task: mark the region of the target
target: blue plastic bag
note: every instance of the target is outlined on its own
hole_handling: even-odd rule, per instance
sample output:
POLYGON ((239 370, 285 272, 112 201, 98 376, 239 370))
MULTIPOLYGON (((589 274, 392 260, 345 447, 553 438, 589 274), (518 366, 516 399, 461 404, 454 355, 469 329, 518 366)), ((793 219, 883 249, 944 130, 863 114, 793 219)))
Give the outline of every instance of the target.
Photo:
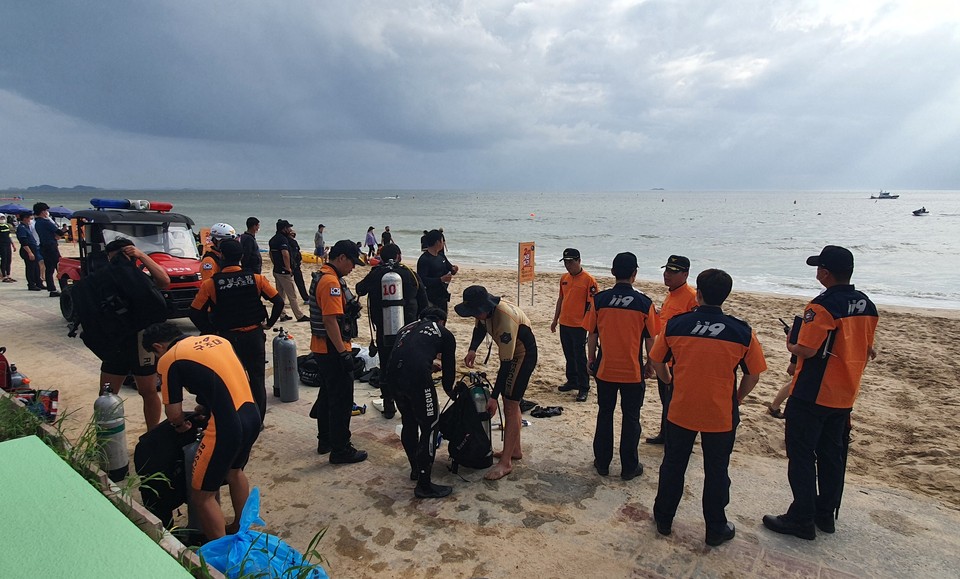
POLYGON ((212 541, 202 546, 199 551, 206 563, 231 578, 236 578, 244 575, 249 576, 290 579, 296 578, 315 579, 328 579, 327 574, 320 565, 308 563, 298 551, 276 536, 252 530, 251 525, 266 525, 259 516, 260 498, 258 487, 253 487, 242 512, 238 532, 212 541))

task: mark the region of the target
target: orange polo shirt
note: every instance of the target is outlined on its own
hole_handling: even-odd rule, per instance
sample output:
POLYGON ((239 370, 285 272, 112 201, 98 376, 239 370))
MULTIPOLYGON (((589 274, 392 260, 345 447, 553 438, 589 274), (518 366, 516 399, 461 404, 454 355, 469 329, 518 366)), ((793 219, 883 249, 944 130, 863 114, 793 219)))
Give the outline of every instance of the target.
POLYGON ((656 336, 660 328, 659 319, 651 299, 627 283, 617 283, 613 288, 599 292, 594 297, 594 307, 587 313, 585 326, 589 333, 597 332, 601 351, 598 360, 597 378, 604 381, 622 383, 639 383, 643 381, 642 364, 644 339, 656 336))
POLYGON ((573 275, 566 273, 561 277, 559 295, 562 299, 560 313, 558 320, 559 324, 570 327, 584 327, 585 317, 590 308, 593 297, 598 291, 597 283, 594 277, 585 270, 581 269, 580 273, 573 275))
POLYGON ((674 290, 670 290, 665 298, 659 313, 661 323, 664 324, 677 315, 694 310, 698 305, 696 297, 696 290, 685 282, 683 285, 674 290))
MULTIPOLYGON (((316 301, 324 315, 337 315, 342 316, 344 313, 345 297, 343 296, 338 273, 329 264, 325 264, 320 270, 322 274, 316 285, 315 294, 316 301)), ((327 339, 311 335, 310 350, 319 354, 334 353, 329 347, 327 339)), ((349 351, 352 347, 351 341, 343 340, 344 347, 349 351)))

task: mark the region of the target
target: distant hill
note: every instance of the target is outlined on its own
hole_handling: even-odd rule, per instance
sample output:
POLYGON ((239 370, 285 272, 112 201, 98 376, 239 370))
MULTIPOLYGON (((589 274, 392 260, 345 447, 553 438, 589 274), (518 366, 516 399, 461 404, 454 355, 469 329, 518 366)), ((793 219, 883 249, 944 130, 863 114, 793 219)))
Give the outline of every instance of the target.
POLYGON ((24 189, 27 191, 92 191, 99 190, 98 187, 78 185, 69 188, 63 187, 59 187, 46 184, 33 186, 24 189))

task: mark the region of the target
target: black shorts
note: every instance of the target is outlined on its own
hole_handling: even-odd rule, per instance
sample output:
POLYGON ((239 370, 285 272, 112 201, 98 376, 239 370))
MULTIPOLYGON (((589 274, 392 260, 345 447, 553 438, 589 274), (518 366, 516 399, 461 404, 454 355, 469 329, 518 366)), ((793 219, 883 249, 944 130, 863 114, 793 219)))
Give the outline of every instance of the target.
POLYGON ((505 383, 503 389, 503 395, 505 399, 516 401, 522 400, 529 383, 529 381, 536 366, 538 356, 536 348, 517 354, 510 362, 511 366, 505 383))
POLYGON ((248 461, 250 452, 260 433, 261 420, 258 408, 254 402, 245 402, 237 411, 218 421, 216 416, 211 416, 193 462, 192 488, 199 490, 213 492, 219 489, 231 469, 243 469, 248 461))
POLYGON ((110 353, 101 358, 101 373, 125 376, 129 374, 136 376, 150 376, 156 374, 156 355, 143 349, 141 342, 142 332, 138 332, 135 336, 122 339, 110 353))

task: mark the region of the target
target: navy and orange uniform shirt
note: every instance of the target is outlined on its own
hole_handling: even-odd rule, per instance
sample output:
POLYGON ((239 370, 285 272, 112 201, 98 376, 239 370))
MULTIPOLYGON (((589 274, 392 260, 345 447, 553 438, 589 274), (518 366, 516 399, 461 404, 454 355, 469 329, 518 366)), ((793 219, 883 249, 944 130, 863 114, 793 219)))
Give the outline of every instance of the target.
POLYGON ((576 276, 566 272, 561 278, 559 296, 562 300, 558 321, 561 325, 569 327, 584 327, 586 315, 592 306, 592 300, 598 289, 597 283, 594 277, 582 269, 576 276))
POLYGON ((797 340, 798 345, 818 350, 814 357, 798 360, 790 396, 822 406, 841 409, 852 408, 859 391, 862 374, 867 363, 869 350, 873 347, 875 332, 879 318, 876 306, 864 293, 857 291, 853 285, 837 285, 829 288, 809 303, 805 311, 797 340))
MULTIPOLYGON (((317 282, 315 290, 315 299, 323 315, 332 315, 343 316, 346 298, 343 294, 339 274, 330 264, 325 264, 320 270, 322 274, 317 282)), ((311 335, 310 351, 318 354, 335 353, 330 346, 327 338, 311 335)), ((353 345, 347 340, 343 340, 344 347, 349 351, 353 345)))
POLYGON ((696 295, 696 290, 686 283, 674 290, 668 291, 659 313, 661 323, 665 325, 668 321, 677 315, 692 311, 698 306, 696 295))
MULTIPOLYGON (((214 279, 210 278, 203 281, 196 296, 190 306, 194 310, 207 311, 211 306, 216 304, 216 288, 214 279)), ((259 274, 249 273, 257 287, 259 294, 269 300, 278 295, 278 291, 269 282, 266 278, 259 274)), ((228 266, 222 269, 222 273, 230 273, 243 271, 240 266, 228 266)), ((254 325, 238 328, 230 328, 237 331, 248 331, 260 326, 254 325)))
POLYGON ((650 354, 652 361, 659 363, 673 362, 673 396, 670 403, 667 418, 671 422, 685 429, 703 432, 727 432, 733 430, 739 422, 737 391, 738 386, 737 371, 756 376, 767 369, 762 348, 752 329, 746 322, 725 314, 719 306, 699 306, 696 311, 676 316, 665 325, 650 354))
POLYGON ((599 292, 594 297, 594 306, 586 315, 585 326, 589 333, 598 333, 600 347, 596 377, 603 381, 621 383, 639 383, 643 381, 642 347, 645 339, 655 337, 660 331, 660 322, 653 303, 650 298, 627 283, 618 283, 610 289, 599 292))
POLYGON ((209 279, 214 275, 220 271, 220 267, 219 263, 221 258, 221 254, 211 247, 202 257, 200 265, 200 276, 202 281, 209 279))
POLYGON ((187 336, 174 343, 157 363, 157 371, 160 377, 162 402, 166 405, 182 403, 184 389, 196 395, 199 402, 209 409, 213 417, 222 417, 236 412, 245 403, 254 403, 247 376, 229 341, 225 338, 213 335, 187 336))

